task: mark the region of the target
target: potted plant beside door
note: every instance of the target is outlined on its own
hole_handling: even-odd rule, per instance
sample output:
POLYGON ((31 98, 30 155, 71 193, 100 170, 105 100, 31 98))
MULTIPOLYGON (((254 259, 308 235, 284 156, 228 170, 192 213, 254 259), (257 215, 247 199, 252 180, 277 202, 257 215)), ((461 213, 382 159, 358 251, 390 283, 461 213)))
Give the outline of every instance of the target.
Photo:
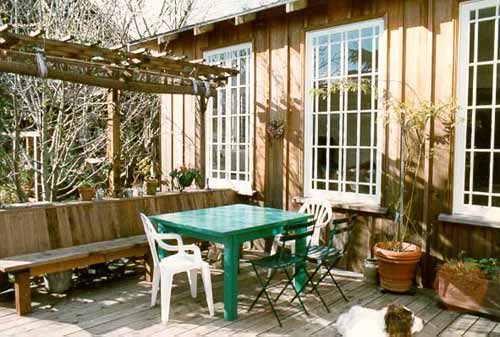
POLYGON ((434 143, 449 142, 449 137, 453 123, 453 118, 456 108, 455 103, 437 104, 416 100, 415 103, 402 103, 395 100, 386 99, 385 104, 387 115, 387 121, 398 126, 400 130, 400 154, 398 182, 392 185, 398 185, 397 201, 391 207, 394 215, 395 235, 393 239, 376 243, 374 247, 374 253, 378 261, 380 281, 381 287, 387 290, 400 293, 408 292, 413 285, 416 269, 422 254, 421 248, 416 244, 406 241, 419 225, 418 207, 414 207, 418 191, 419 174, 425 156, 432 156, 433 149, 427 143, 430 138, 429 131, 431 122, 439 122, 445 126, 448 132, 440 138, 433 138, 434 143))

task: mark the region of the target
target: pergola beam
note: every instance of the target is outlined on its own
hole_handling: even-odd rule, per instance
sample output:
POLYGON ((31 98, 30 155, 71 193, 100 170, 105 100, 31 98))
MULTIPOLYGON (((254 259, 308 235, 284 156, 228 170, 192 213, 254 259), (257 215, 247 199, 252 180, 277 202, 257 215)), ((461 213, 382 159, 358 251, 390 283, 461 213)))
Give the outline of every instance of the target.
MULTIPOLYGON (((215 89, 211 87, 208 93, 205 92, 205 86, 199 86, 197 93, 195 93, 193 86, 189 85, 159 84, 133 81, 126 81, 119 79, 106 78, 101 76, 80 74, 54 69, 49 69, 46 77, 50 79, 58 80, 111 89, 157 94, 208 94, 209 97, 215 95, 215 89)), ((14 73, 20 75, 39 77, 38 69, 35 64, 30 64, 17 62, 13 62, 0 60, 0 72, 14 73)))
POLYGON ((193 31, 195 36, 203 34, 211 31, 214 30, 215 26, 215 24, 213 23, 203 25, 195 26, 193 31))

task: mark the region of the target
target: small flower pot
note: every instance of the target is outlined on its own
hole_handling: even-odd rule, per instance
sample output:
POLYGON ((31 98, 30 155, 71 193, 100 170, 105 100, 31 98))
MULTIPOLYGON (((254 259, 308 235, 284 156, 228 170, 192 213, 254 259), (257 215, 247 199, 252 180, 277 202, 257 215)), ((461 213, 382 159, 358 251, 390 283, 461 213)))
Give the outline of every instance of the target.
POLYGON ((364 282, 368 283, 369 284, 378 284, 378 262, 376 258, 366 258, 364 262, 364 267, 363 274, 364 282))
POLYGON ((393 249, 397 243, 394 242, 379 242, 374 246, 375 256, 377 257, 379 269, 379 276, 381 287, 386 290, 398 293, 407 293, 412 287, 416 269, 422 255, 420 247, 409 243, 402 243, 402 249, 399 251, 393 249))
POLYGON ((451 308, 456 308, 471 312, 477 312, 500 317, 500 283, 498 282, 481 278, 476 275, 467 275, 454 273, 447 271, 439 271, 436 280, 435 287, 441 301, 447 306, 451 308))
POLYGON ((158 181, 156 180, 146 180, 144 183, 144 190, 147 196, 148 195, 156 195, 156 193, 158 185, 158 181))
POLYGON ((81 201, 92 201, 93 198, 95 194, 95 189, 91 187, 80 187, 78 189, 81 201))

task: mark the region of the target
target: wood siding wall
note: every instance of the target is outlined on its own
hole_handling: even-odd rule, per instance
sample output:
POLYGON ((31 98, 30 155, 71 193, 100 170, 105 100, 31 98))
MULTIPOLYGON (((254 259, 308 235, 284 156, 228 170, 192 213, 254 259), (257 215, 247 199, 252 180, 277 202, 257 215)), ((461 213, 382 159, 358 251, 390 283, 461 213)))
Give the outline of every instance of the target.
MULTIPOLYGON (((184 32, 166 48, 174 53, 201 59, 206 48, 212 49, 244 42, 253 42, 255 82, 254 186, 257 201, 270 206, 297 209, 292 198, 303 195, 304 157, 304 119, 305 33, 311 30, 376 18, 384 18, 387 53, 383 55, 386 66, 386 89, 393 97, 409 102, 417 99, 444 103, 455 97, 456 78, 459 4, 457 0, 372 0, 340 0, 336 1, 309 1, 309 6, 304 10, 288 14, 281 7, 259 13, 255 21, 239 26, 227 21, 216 24, 213 31, 194 37, 192 31, 184 32), (265 132, 265 125, 272 118, 286 119, 286 133, 283 139, 270 141, 265 132)), ((419 175, 418 211, 420 223, 412 239, 423 247, 426 252, 422 265, 424 274, 430 281, 436 261, 455 257, 462 249, 474 256, 500 256, 500 235, 499 230, 438 222, 437 217, 440 212, 451 212, 453 176, 453 150, 451 144, 434 144, 431 139, 426 149, 434 148, 434 157, 427 156, 419 175)), ((162 100, 162 137, 162 165, 164 174, 177 164, 194 162, 199 168, 203 167, 200 154, 202 115, 191 97, 164 96, 162 100)), ((370 213, 362 213, 355 239, 355 249, 348 264, 351 269, 361 270, 363 258, 369 254, 373 243, 393 231, 389 221, 370 213)), ((385 128, 382 148, 384 177, 397 174, 399 155, 399 128, 393 126, 385 128)), ((390 180, 383 178, 382 202, 386 207, 389 203, 390 180)), ((443 136, 446 128, 436 121, 429 132, 434 136, 443 136)))

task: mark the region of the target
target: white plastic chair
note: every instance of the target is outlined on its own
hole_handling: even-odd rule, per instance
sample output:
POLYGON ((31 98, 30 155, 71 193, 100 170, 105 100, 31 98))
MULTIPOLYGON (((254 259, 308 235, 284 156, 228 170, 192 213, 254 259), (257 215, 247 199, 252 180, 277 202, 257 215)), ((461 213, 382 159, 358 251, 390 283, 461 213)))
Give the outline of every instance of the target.
MULTIPOLYGON (((319 245, 319 241, 322 229, 328 225, 329 225, 333 218, 333 213, 332 209, 331 204, 328 200, 316 198, 311 198, 306 200, 299 210, 300 213, 306 213, 304 214, 314 215, 315 224, 314 231, 313 235, 309 238, 307 244, 309 244, 309 239, 311 246, 319 245)), ((280 235, 275 236, 271 250, 271 255, 275 254, 280 244, 280 235)), ((287 241, 287 247, 290 248, 292 253, 295 253, 295 241, 287 241)))
POLYGON ((201 272, 203 282, 210 315, 214 317, 214 308, 209 263, 202 261, 200 249, 195 245, 184 245, 181 236, 173 233, 165 234, 158 234, 155 228, 149 219, 144 214, 140 214, 149 244, 154 263, 152 290, 151 307, 156 305, 158 289, 161 281, 161 319, 165 324, 169 318, 170 301, 173 276, 178 273, 187 272, 188 279, 190 284, 191 295, 194 299, 197 294, 197 273, 201 272), (163 258, 160 262, 156 245, 165 250, 171 252, 178 252, 163 258), (169 245, 162 240, 176 240, 178 245, 169 245), (185 251, 190 251, 194 254, 189 254, 185 251))

